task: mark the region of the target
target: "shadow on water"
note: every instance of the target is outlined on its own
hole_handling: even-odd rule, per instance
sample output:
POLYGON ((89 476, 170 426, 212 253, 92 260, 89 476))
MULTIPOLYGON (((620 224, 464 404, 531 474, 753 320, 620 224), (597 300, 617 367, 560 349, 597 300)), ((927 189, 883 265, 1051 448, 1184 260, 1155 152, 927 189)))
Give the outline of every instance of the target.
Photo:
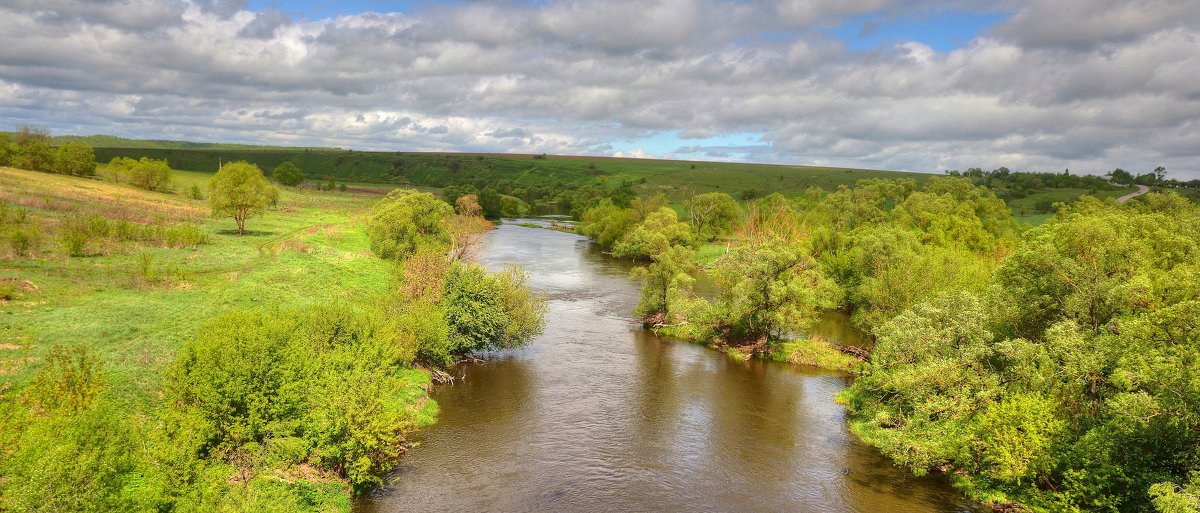
POLYGON ((496 353, 484 362, 462 367, 463 380, 432 391, 442 410, 437 423, 422 434, 387 487, 355 503, 358 512, 456 511, 684 511, 927 512, 972 511, 943 479, 912 477, 848 434, 844 410, 832 399, 848 382, 844 375, 760 361, 742 362, 696 345, 666 341, 636 327, 629 318, 638 296, 638 285, 627 277, 632 264, 612 261, 579 236, 509 223, 489 234, 481 262, 494 270, 508 263, 522 263, 531 274, 530 285, 549 296, 546 333, 523 349, 496 353))

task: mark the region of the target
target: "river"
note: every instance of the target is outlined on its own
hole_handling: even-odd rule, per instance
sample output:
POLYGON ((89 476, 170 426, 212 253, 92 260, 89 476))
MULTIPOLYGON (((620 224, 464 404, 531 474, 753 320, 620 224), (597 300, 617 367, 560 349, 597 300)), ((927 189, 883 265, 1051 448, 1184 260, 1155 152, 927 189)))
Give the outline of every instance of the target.
POLYGON ((355 511, 365 513, 437 511, 672 512, 940 512, 975 511, 939 476, 915 478, 848 433, 844 409, 832 401, 835 394, 849 383, 844 375, 769 362, 739 362, 699 345, 663 340, 633 324, 631 314, 638 297, 638 285, 628 277, 629 266, 605 257, 584 237, 507 223, 488 234, 480 261, 493 270, 515 262, 531 273, 530 285, 550 298, 545 333, 524 348, 492 354, 483 362, 456 367, 460 379, 431 393, 442 409, 436 424, 418 436, 419 444, 407 454, 388 486, 356 502, 355 511))

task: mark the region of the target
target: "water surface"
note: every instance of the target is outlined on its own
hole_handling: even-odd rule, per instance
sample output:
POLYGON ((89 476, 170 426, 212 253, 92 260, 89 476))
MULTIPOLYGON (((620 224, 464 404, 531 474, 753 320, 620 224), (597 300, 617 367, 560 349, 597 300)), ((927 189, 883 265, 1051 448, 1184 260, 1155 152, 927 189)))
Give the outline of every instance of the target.
POLYGON ((437 424, 422 433, 386 488, 356 504, 359 512, 478 511, 845 512, 948 512, 973 510, 940 477, 914 478, 847 432, 844 411, 832 397, 848 384, 845 375, 766 362, 740 362, 698 345, 662 340, 632 324, 630 316, 638 296, 638 284, 628 278, 629 266, 605 257, 583 237, 509 223, 489 234, 480 260, 492 270, 517 262, 531 272, 531 286, 549 297, 546 333, 521 350, 507 351, 454 370, 462 379, 432 392, 442 409, 437 424))

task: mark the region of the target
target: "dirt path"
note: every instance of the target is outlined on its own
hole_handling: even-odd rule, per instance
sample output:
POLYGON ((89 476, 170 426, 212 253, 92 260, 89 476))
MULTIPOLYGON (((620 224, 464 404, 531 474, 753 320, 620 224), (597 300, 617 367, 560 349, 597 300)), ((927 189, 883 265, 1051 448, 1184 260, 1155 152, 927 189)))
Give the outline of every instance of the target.
POLYGON ((1123 203, 1133 198, 1146 194, 1151 189, 1147 186, 1143 185, 1135 185, 1138 189, 1137 191, 1120 197, 1117 200, 1118 202, 1123 203))

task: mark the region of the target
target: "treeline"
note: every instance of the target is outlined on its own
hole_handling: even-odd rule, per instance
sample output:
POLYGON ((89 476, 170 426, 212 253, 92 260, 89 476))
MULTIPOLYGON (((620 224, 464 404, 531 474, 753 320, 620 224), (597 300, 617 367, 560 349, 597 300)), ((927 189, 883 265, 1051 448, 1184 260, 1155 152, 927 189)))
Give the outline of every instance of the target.
POLYGON ((775 194, 739 205, 726 195, 718 203, 734 205, 718 218, 722 227, 702 235, 707 201, 685 204, 686 222, 657 198, 636 198, 625 208, 606 198, 581 214, 580 230, 616 255, 641 259, 648 264, 634 272, 645 281, 637 313, 657 331, 747 354, 856 370, 859 378, 840 398, 849 408, 855 433, 919 475, 935 469, 953 474, 959 487, 974 498, 1005 507, 1038 511, 1196 511, 1198 485, 1191 476, 1200 469, 1200 385, 1193 375, 1200 369, 1200 267, 1200 207, 1173 193, 1153 193, 1124 205, 1089 198, 1061 207, 1047 224, 1022 233, 1003 201, 989 189, 962 177, 933 178, 920 188, 910 181, 869 180, 830 192, 813 189, 793 200, 775 194), (876 342, 865 362, 854 364, 827 342, 806 338, 805 331, 818 312, 837 308, 851 313, 854 324, 874 334, 876 342), (696 275, 704 274, 716 289, 700 294, 694 288, 696 275))
MULTIPOLYGON (((426 394, 431 374, 469 353, 523 344, 543 329, 544 299, 530 291, 519 268, 491 275, 471 259, 488 224, 471 196, 459 201, 461 215, 431 194, 397 190, 377 202, 365 227, 374 254, 395 264, 394 282, 380 284, 379 296, 356 304, 332 297, 316 307, 224 311, 202 324, 164 370, 158 397, 139 401, 114 390, 104 363, 85 345, 51 347, 32 383, 21 389, 0 391, 0 511, 349 511, 351 497, 381 484, 407 448, 406 434, 434 421, 438 407, 426 394)), ((233 217, 239 225, 278 199, 256 165, 238 161, 226 165, 211 184, 213 215, 233 217)))
POLYGON ((96 158, 91 146, 82 142, 70 142, 54 147, 51 143, 50 132, 44 128, 22 125, 16 133, 0 132, 0 166, 9 166, 24 169, 78 176, 93 176, 96 170, 96 158))

